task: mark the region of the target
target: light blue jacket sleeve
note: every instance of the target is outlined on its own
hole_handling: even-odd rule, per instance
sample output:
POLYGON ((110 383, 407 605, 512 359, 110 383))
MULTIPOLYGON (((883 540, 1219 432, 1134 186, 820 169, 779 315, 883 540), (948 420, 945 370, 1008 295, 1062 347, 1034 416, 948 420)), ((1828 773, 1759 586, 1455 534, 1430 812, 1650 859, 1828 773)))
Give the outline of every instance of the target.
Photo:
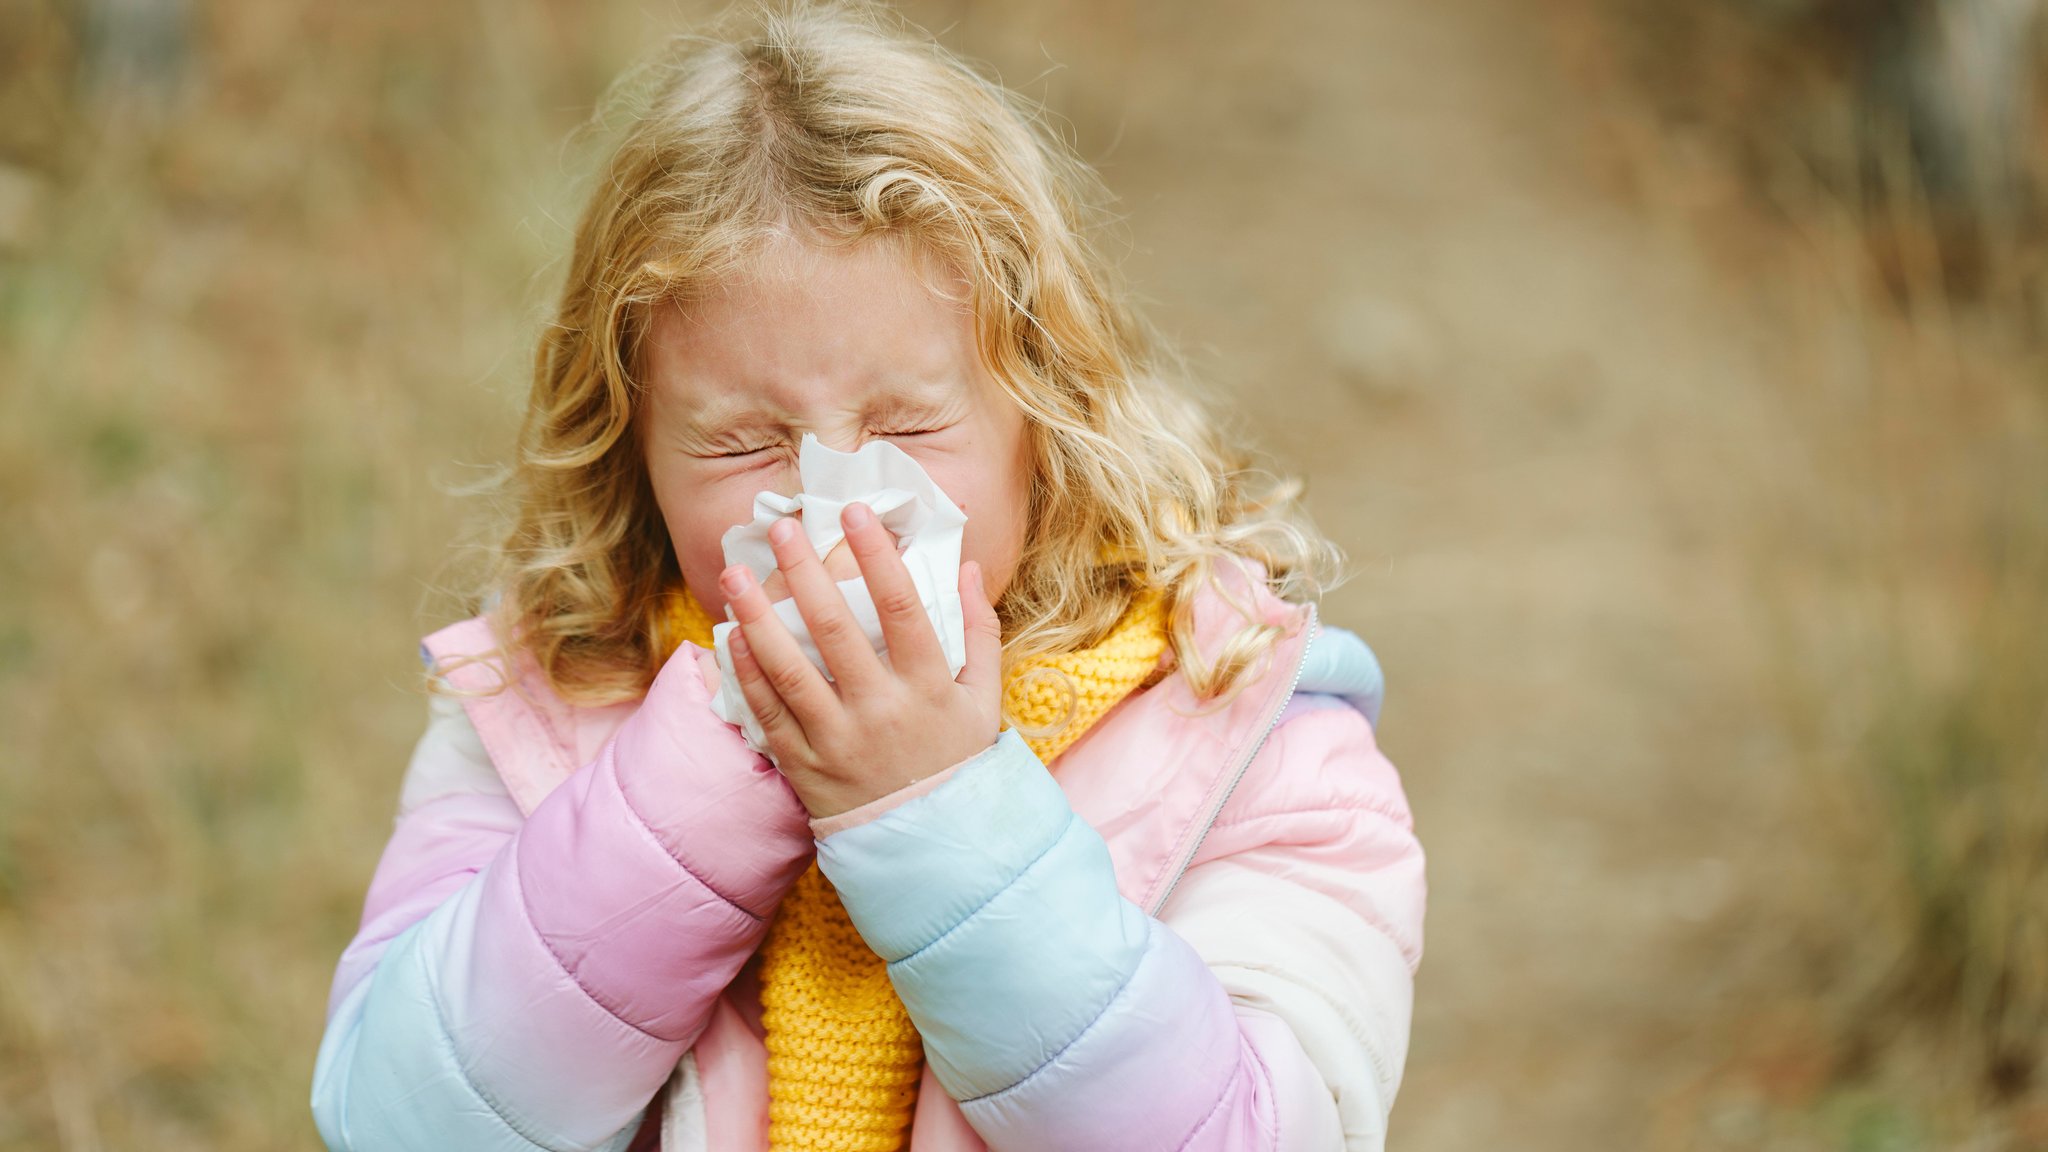
POLYGON ((1298 691, 1327 694, 1340 698, 1366 716, 1370 724, 1378 725, 1385 694, 1384 674, 1376 656, 1361 638, 1347 629, 1326 625, 1320 628, 1304 654, 1298 691))
POLYGON ((1097 832, 1074 813, 1054 780, 1021 737, 1009 730, 934 791, 820 841, 818 861, 866 941, 887 961, 893 983, 921 1034, 935 1076, 992 1149, 1273 1148, 1272 1091, 1239 1026, 1230 998, 1189 944, 1119 894, 1109 851, 1097 832))

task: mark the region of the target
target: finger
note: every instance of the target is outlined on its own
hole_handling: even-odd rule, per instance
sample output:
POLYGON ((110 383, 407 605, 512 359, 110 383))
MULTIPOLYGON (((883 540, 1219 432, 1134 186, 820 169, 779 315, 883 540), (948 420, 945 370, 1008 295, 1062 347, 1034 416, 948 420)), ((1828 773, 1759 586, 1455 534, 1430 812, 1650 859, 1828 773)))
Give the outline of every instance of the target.
POLYGON ((884 673, 881 662, 797 521, 786 517, 770 528, 770 539, 779 567, 816 646, 833 677, 844 689, 859 690, 880 681, 884 673))
POLYGON ((944 650, 893 537, 865 505, 851 502, 843 512, 842 521, 848 540, 877 611, 893 669, 900 676, 936 684, 950 680, 944 650))
POLYGON ((999 696, 1001 680, 1002 640, 1000 620, 985 591, 981 566, 971 560, 961 566, 960 589, 965 625, 965 663, 958 678, 959 684, 999 696))
POLYGON ((745 700, 761 727, 769 747, 783 760, 787 751, 809 747, 801 724, 768 681, 741 630, 735 630, 731 635, 729 645, 735 673, 745 700))
POLYGON ((744 567, 734 566, 721 575, 721 585, 762 675, 777 697, 792 711, 806 733, 819 732, 832 723, 841 708, 835 691, 804 653, 795 638, 776 616, 760 587, 744 567))

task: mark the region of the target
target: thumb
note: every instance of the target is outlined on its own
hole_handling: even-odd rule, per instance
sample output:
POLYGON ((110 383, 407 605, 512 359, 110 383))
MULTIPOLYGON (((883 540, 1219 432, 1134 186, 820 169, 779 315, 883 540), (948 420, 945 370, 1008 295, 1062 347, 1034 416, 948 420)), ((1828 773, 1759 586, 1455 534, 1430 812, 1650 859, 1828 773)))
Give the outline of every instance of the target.
POLYGON ((958 683, 971 689, 994 691, 999 688, 1002 642, 1000 621, 986 594, 981 566, 976 562, 970 561, 960 566, 959 591, 963 608, 965 663, 957 679, 958 683))

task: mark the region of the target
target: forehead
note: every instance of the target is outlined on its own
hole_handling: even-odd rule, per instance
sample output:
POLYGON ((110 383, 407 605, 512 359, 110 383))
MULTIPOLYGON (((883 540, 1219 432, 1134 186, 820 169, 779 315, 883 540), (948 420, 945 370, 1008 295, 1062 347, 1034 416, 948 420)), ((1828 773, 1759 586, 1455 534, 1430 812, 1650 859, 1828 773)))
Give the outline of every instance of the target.
POLYGON ((758 412, 790 412, 883 400, 910 402, 958 391, 980 374, 973 313, 965 302, 966 286, 955 276, 934 275, 932 263, 896 244, 869 242, 847 247, 823 248, 793 240, 777 240, 739 274, 710 285, 692 301, 661 305, 650 318, 644 362, 647 384, 662 406, 697 424, 758 412))

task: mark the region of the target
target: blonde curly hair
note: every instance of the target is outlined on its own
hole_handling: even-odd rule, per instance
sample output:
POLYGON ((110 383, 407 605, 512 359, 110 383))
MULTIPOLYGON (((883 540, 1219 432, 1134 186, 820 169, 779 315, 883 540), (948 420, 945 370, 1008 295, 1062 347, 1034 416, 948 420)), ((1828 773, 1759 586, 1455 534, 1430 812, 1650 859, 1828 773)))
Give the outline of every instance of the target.
POLYGON ((1297 514, 1297 484, 1259 480, 1180 386, 1173 356, 1127 305, 1113 268, 1087 236, 1108 198, 1091 169, 1017 96, 908 25, 864 5, 810 4, 737 11, 706 36, 681 36, 613 91, 632 111, 577 227, 565 289, 537 350, 534 381, 507 488, 514 519, 491 576, 493 624, 533 657, 562 698, 592 705, 638 698, 658 671, 663 593, 681 577, 632 429, 645 397, 638 356, 653 310, 741 271, 766 238, 798 228, 817 243, 906 240, 967 278, 983 361, 1026 416, 1032 459, 1028 542, 1000 604, 1006 664, 1095 643, 1146 586, 1165 590, 1174 658, 1199 697, 1226 697, 1276 638, 1278 629, 1251 622, 1217 653, 1198 653, 1186 604, 1219 560, 1252 560, 1282 596, 1314 597, 1338 552, 1297 514))

